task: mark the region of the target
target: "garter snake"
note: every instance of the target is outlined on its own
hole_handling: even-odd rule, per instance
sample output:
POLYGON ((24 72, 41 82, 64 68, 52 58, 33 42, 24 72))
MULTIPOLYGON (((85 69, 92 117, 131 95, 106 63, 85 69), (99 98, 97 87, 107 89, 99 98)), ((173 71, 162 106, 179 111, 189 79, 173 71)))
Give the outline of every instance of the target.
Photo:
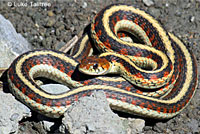
MULTIPOLYGON (((92 23, 91 28, 91 35, 98 49, 104 52, 99 56, 108 61, 107 56, 119 64, 125 71, 123 77, 115 76, 99 76, 93 77, 87 76, 88 78, 84 79, 82 74, 77 70, 79 63, 77 57, 86 57, 90 52, 85 50, 85 45, 89 43, 88 36, 83 36, 79 42, 79 46, 71 56, 61 52, 50 50, 36 50, 25 53, 21 55, 13 61, 7 72, 8 82, 12 93, 20 100, 36 111, 50 117, 57 118, 61 116, 73 102, 77 101, 82 96, 90 95, 93 90, 104 90, 107 98, 112 108, 118 110, 146 117, 162 119, 171 118, 176 115, 185 108, 193 96, 197 85, 197 64, 194 56, 179 39, 172 34, 165 31, 155 19, 143 11, 128 5, 122 4, 114 4, 105 8, 97 14, 92 23), (71 90, 58 94, 51 94, 41 89, 33 79, 40 76, 45 77, 70 86, 71 90), (116 35, 119 30, 124 30, 134 35, 141 40, 145 44, 127 42, 120 40, 116 35), (139 66, 151 66, 152 63, 153 70, 145 70, 139 66), (131 53, 130 48, 135 49, 135 53, 131 53), (132 59, 127 55, 133 55, 132 59), (129 70, 129 66, 135 67, 129 70), (131 79, 132 76, 136 76, 135 79, 131 79), (117 53, 112 51, 116 48, 117 53), (115 60, 120 57, 122 60, 115 60), (135 72, 130 71, 135 69, 135 72)), ((89 67, 94 71, 96 67, 92 63, 89 67)), ((108 68, 99 62, 101 68, 108 68)), ((80 67, 84 67, 84 59, 80 67)))

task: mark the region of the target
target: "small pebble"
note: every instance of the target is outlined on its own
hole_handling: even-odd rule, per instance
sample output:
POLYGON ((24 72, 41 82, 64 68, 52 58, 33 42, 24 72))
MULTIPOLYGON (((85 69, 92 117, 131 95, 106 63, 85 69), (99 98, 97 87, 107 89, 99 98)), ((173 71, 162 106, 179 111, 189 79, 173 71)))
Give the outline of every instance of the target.
POLYGON ((55 26, 56 28, 64 24, 62 23, 64 22, 57 21, 55 24, 55 26))
POLYGON ((150 10, 148 10, 150 14, 151 14, 156 18, 158 18, 159 17, 161 13, 159 9, 152 7, 150 8, 148 9, 150 10))
POLYGON ((51 27, 55 24, 56 20, 54 18, 50 18, 47 22, 46 25, 47 27, 51 27))
POLYGON ((61 25, 57 28, 60 30, 64 30, 65 29, 65 25, 61 25))
POLYGON ((56 46, 55 44, 55 49, 58 50, 62 48, 66 43, 61 41, 62 42, 59 42, 56 46))
POLYGON ((84 8, 88 7, 87 6, 87 3, 85 1, 82 6, 84 8))
POLYGON ((41 36, 39 36, 39 39, 41 40, 45 39, 41 36))
POLYGON ((82 13, 80 13, 76 15, 77 19, 81 21, 83 21, 85 17, 82 13))
POLYGON ((45 44, 46 48, 51 48, 52 40, 52 38, 50 36, 46 38, 46 46, 45 44))
POLYGON ((47 13, 49 17, 50 15, 50 17, 54 16, 54 15, 53 11, 49 11, 47 13))
POLYGON ((190 8, 191 4, 192 3, 188 3, 185 7, 185 9, 186 9, 190 8))
POLYGON ((194 22, 195 21, 195 17, 193 16, 191 17, 190 18, 190 22, 194 22))
POLYGON ((175 16, 176 16, 180 17, 182 14, 182 12, 178 10, 175 12, 175 16))
POLYGON ((34 13, 33 11, 29 10, 27 12, 27 16, 32 17, 34 13))
POLYGON ((36 22, 35 25, 38 29, 39 27, 39 26, 36 22))
POLYGON ((58 35, 59 37, 60 33, 59 28, 58 30, 57 28, 55 33, 57 37, 58 35))
POLYGON ((155 3, 151 0, 143 0, 143 2, 146 6, 150 7, 148 6, 153 6, 154 4, 155 3))

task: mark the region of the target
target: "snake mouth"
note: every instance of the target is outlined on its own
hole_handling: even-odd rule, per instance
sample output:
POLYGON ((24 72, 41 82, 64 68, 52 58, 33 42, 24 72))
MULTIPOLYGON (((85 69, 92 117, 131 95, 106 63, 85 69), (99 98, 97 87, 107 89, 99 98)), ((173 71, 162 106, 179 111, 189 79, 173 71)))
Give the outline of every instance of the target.
POLYGON ((80 68, 79 66, 79 71, 82 73, 89 75, 104 75, 108 73, 108 70, 104 69, 101 67, 95 68, 95 64, 94 67, 92 64, 89 69, 84 68, 80 68))

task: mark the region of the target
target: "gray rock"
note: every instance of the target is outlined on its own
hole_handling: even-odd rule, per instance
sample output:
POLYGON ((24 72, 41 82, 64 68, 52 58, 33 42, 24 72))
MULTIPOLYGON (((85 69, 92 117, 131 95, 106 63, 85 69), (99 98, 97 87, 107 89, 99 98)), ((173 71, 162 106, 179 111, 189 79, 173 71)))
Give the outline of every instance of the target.
POLYGON ((154 2, 151 0, 143 0, 143 2, 146 6, 150 6, 154 5, 154 2))
POLYGON ((97 91, 99 92, 94 92, 90 97, 86 97, 82 98, 76 103, 69 108, 64 115, 62 122, 63 123, 60 127, 60 131, 63 133, 69 132, 71 134, 80 134, 84 133, 91 134, 100 134, 104 133, 109 134, 134 134, 139 133, 141 134, 145 125, 145 121, 141 119, 128 119, 120 118, 119 116, 112 112, 106 99, 106 97, 103 91, 97 91))
POLYGON ((7 68, 10 64, 16 57, 17 56, 27 51, 31 50, 31 45, 26 41, 27 40, 20 35, 22 34, 18 34, 12 24, 7 20, 0 14, 0 48, 0 68, 2 67, 7 68))
POLYGON ((187 125, 192 131, 192 133, 196 133, 200 132, 199 126, 200 124, 196 119, 191 119, 191 121, 187 123, 187 125))
POLYGON ((137 119, 127 118, 129 119, 124 119, 124 123, 126 127, 127 133, 128 134, 141 134, 143 130, 143 129, 145 126, 145 121, 141 119, 137 119))
POLYGON ((6 94, 1 91, 0 92, 0 132, 1 134, 16 133, 18 132, 18 122, 23 118, 30 117, 31 115, 30 109, 21 103, 16 100, 11 94, 6 94))
POLYGON ((160 122, 158 124, 157 122, 155 126, 153 126, 153 130, 158 133, 162 133, 167 130, 166 129, 166 128, 164 123, 160 122))
POLYGON ((114 114, 110 108, 105 95, 103 91, 98 91, 100 92, 94 92, 90 97, 86 97, 82 98, 76 103, 67 110, 62 121, 63 123, 60 128, 60 131, 64 133, 68 131, 69 133, 74 134, 80 134, 84 133, 91 134, 104 134, 102 133, 111 134, 126 134, 125 128, 122 121, 118 116, 119 115, 114 114))
POLYGON ((55 94, 59 94, 64 92, 68 92, 66 91, 71 90, 69 88, 61 84, 47 84, 39 86, 44 90, 49 93, 55 94))

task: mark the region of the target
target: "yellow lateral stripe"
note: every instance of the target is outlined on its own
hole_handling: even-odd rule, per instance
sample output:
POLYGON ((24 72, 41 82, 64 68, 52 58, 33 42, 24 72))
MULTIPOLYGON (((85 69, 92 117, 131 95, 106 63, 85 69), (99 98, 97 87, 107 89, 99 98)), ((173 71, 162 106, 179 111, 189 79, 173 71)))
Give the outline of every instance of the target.
POLYGON ((98 77, 97 79, 104 81, 108 81, 121 82, 126 81, 124 78, 120 77, 114 79, 109 77, 98 77))
MULTIPOLYGON (((103 20, 104 27, 107 32, 109 35, 109 36, 118 41, 121 43, 125 43, 123 41, 115 37, 111 31, 111 29, 109 27, 109 18, 113 13, 114 12, 121 10, 128 11, 132 11, 134 13, 138 14, 146 19, 156 28, 159 33, 159 36, 160 34, 162 40, 165 44, 166 45, 165 47, 169 50, 170 54, 169 56, 172 61, 173 64, 174 62, 174 51, 171 45, 171 42, 166 34, 166 32, 164 30, 155 19, 151 16, 145 13, 145 12, 138 9, 133 8, 133 7, 123 5, 119 5, 117 6, 113 6, 109 9, 106 10, 104 14, 103 18, 102 22, 103 20)), ((157 50, 147 46, 143 46, 136 44, 135 45, 135 46, 140 48, 143 49, 147 48, 152 51, 152 52, 157 51, 157 50)), ((128 43, 127 41, 126 45, 130 45, 132 43, 128 43)))
POLYGON ((73 57, 75 58, 79 56, 82 52, 85 46, 85 45, 89 38, 87 35, 85 35, 82 40, 80 44, 79 50, 78 51, 73 57))
MULTIPOLYGON (((146 34, 142 28, 131 21, 129 20, 122 20, 118 21, 115 25, 115 33, 117 36, 117 32, 122 29, 120 28, 123 27, 128 27, 129 29, 133 29, 134 31, 138 31, 135 33, 138 33, 142 39, 144 41, 145 45, 152 46, 152 45, 149 39, 146 34), (138 32, 139 31, 141 32, 138 32), (144 37, 146 38, 143 38, 144 37)), ((135 32, 132 32, 131 30, 126 32, 130 32, 134 35, 135 32)), ((130 44, 131 45, 134 43, 130 44)))

